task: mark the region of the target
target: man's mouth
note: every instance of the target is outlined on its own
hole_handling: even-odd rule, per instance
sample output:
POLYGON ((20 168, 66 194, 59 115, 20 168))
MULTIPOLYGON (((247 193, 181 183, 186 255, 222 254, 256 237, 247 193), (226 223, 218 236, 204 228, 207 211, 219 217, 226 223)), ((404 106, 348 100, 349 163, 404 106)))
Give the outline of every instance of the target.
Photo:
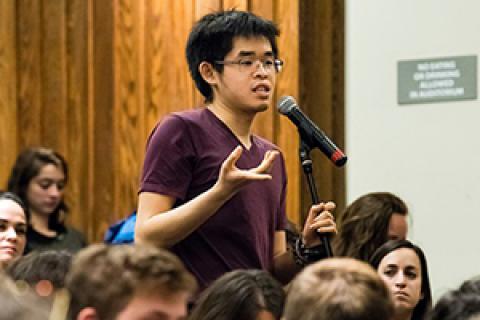
POLYGON ((270 86, 269 86, 265 84, 259 84, 255 86, 254 86, 252 90, 255 92, 265 93, 269 93, 270 91, 270 86))

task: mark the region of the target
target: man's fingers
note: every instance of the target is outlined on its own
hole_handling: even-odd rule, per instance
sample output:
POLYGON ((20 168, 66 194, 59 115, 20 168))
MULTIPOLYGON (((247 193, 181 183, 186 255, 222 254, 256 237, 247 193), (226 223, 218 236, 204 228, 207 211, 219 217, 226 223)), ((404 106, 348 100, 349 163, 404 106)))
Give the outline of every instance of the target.
POLYGON ((317 232, 322 233, 330 233, 337 234, 337 230, 336 227, 330 226, 326 226, 328 227, 321 227, 316 229, 317 232))
POLYGON ((252 172, 259 174, 267 172, 271 167, 276 157, 279 153, 278 151, 274 150, 270 150, 265 153, 264 158, 260 164, 259 166, 250 170, 252 172))
POLYGON ((234 149, 226 159, 224 162, 224 166, 228 168, 232 168, 241 156, 243 150, 241 146, 239 145, 234 149))
POLYGON ((324 220, 328 219, 333 221, 334 220, 334 216, 328 211, 323 211, 314 218, 313 221, 317 221, 324 220))
POLYGON ((324 204, 324 210, 327 211, 332 211, 336 208, 336 204, 333 202, 330 201, 324 204))
POLYGON ((320 220, 316 221, 309 226, 311 230, 312 229, 317 229, 323 227, 331 227, 336 229, 336 224, 333 219, 322 219, 324 220, 320 220))
POLYGON ((247 180, 268 180, 272 179, 272 176, 270 174, 264 173, 258 173, 246 171, 244 174, 244 178, 247 180))

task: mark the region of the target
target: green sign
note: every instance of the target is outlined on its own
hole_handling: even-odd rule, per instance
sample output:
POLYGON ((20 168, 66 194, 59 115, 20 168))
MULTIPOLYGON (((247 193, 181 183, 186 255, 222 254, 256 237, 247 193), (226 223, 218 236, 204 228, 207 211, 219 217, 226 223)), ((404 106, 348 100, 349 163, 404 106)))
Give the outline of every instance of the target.
POLYGON ((443 58, 416 60, 406 60, 398 62, 398 104, 414 104, 432 102, 457 101, 460 100, 473 100, 477 99, 477 56, 460 56, 443 58))

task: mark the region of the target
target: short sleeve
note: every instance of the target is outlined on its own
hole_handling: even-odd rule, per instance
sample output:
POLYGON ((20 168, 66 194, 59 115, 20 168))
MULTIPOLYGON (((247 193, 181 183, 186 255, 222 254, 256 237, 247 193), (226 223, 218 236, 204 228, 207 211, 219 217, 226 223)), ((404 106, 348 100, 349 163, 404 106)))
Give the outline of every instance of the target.
POLYGON ((177 115, 173 114, 168 116, 160 123, 155 127, 148 139, 139 192, 152 192, 170 196, 184 201, 189 184, 191 183, 194 154, 187 123, 177 115))

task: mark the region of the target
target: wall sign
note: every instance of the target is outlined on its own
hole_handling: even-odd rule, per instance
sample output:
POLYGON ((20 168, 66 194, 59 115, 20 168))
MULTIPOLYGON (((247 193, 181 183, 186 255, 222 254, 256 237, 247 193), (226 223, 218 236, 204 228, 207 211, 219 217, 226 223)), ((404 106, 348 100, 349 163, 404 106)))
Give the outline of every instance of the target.
POLYGON ((477 56, 459 56, 452 57, 417 60, 406 60, 398 62, 398 104, 414 104, 432 102, 454 101, 463 100, 473 100, 477 99, 477 56))

